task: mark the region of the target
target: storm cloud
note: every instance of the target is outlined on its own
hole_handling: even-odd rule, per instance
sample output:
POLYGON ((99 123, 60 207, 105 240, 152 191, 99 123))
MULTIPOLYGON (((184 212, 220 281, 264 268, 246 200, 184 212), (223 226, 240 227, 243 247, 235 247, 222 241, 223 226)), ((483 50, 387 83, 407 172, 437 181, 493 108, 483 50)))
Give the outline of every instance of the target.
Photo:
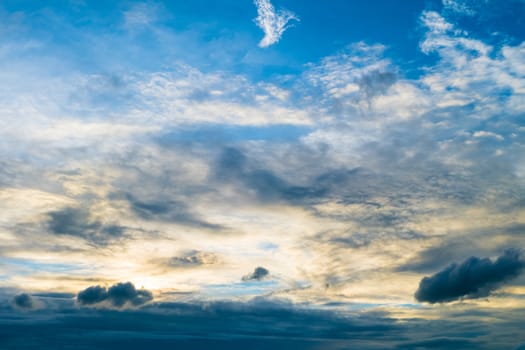
POLYGON ((438 303, 454 301, 464 297, 471 298, 481 297, 489 295, 491 291, 498 288, 501 284, 518 276, 521 271, 525 267, 525 263, 522 259, 518 250, 508 250, 495 261, 485 258, 471 257, 460 264, 452 264, 441 271, 429 277, 424 277, 421 281, 418 289, 415 294, 415 298, 421 302, 438 303))
POLYGON ((118 308, 122 308, 126 306, 140 306, 152 300, 153 296, 151 292, 145 289, 137 290, 131 282, 127 282, 123 283, 118 283, 110 287, 109 289, 98 285, 89 287, 77 294, 77 301, 80 305, 89 306, 108 306, 118 308))

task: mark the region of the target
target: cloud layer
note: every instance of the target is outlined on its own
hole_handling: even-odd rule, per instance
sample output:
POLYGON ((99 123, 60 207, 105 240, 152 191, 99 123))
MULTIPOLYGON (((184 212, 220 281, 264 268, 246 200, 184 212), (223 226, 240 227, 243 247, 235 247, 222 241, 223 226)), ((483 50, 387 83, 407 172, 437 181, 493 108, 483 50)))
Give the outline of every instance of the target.
POLYGON ((299 306, 284 300, 273 300, 258 298, 243 302, 160 302, 122 311, 103 308, 90 309, 77 307, 65 298, 54 297, 53 307, 37 311, 11 313, 6 309, 0 306, 0 344, 3 348, 76 349, 113 349, 117 348, 138 349, 149 347, 160 349, 208 349, 288 349, 292 348, 309 349, 338 349, 352 347, 368 350, 389 348, 396 349, 465 349, 515 348, 525 341, 521 333, 523 308, 499 313, 479 308, 472 312, 465 312, 458 318, 457 309, 438 311, 451 316, 444 319, 425 319, 429 314, 435 317, 435 310, 424 309, 399 323, 383 311, 350 311, 351 303, 345 312, 299 306), (508 337, 509 332, 517 332, 515 337, 508 337), (489 322, 496 316, 499 322, 489 322))

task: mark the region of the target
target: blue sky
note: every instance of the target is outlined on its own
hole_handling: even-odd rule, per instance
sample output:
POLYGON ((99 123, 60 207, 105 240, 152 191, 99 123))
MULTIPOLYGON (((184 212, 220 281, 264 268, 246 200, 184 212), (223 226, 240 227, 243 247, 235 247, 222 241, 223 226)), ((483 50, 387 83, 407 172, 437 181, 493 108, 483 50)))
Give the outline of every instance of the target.
POLYGON ((525 225, 525 4, 522 0, 330 1, 225 0, 169 1, 7 1, 0 3, 0 325, 0 347, 24 349, 79 345, 85 349, 144 348, 313 348, 333 349, 438 348, 521 349, 525 347, 522 331, 525 289, 524 229, 525 225), (55 326, 58 332, 42 332, 55 326))

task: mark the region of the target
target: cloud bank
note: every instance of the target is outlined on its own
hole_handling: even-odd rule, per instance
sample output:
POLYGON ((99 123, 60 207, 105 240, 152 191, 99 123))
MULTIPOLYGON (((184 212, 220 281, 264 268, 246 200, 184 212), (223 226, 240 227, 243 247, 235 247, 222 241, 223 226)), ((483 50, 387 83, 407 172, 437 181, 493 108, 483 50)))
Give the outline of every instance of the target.
POLYGON ((258 27, 262 29, 265 35, 258 45, 262 48, 266 48, 278 42, 282 36, 285 30, 289 27, 288 24, 291 20, 299 21, 299 18, 293 13, 287 10, 282 10, 276 11, 274 7, 269 0, 255 0, 254 2, 257 8, 258 15, 255 21, 258 27))

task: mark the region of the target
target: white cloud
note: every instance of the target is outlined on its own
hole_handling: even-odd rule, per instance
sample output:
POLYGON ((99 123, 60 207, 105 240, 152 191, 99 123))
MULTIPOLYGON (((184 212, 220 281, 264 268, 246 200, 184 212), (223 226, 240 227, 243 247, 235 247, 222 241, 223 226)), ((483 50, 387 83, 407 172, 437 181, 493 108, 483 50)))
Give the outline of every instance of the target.
POLYGON ((274 7, 269 0, 253 0, 257 8, 258 16, 255 20, 256 24, 262 29, 265 35, 258 45, 263 48, 268 47, 278 42, 286 29, 288 28, 288 23, 292 20, 299 21, 299 18, 293 13, 287 10, 282 10, 276 11, 274 7))
POLYGON ((478 131, 474 132, 473 137, 478 138, 493 138, 500 141, 504 140, 504 137, 500 135, 493 132, 481 130, 482 131, 478 131))

